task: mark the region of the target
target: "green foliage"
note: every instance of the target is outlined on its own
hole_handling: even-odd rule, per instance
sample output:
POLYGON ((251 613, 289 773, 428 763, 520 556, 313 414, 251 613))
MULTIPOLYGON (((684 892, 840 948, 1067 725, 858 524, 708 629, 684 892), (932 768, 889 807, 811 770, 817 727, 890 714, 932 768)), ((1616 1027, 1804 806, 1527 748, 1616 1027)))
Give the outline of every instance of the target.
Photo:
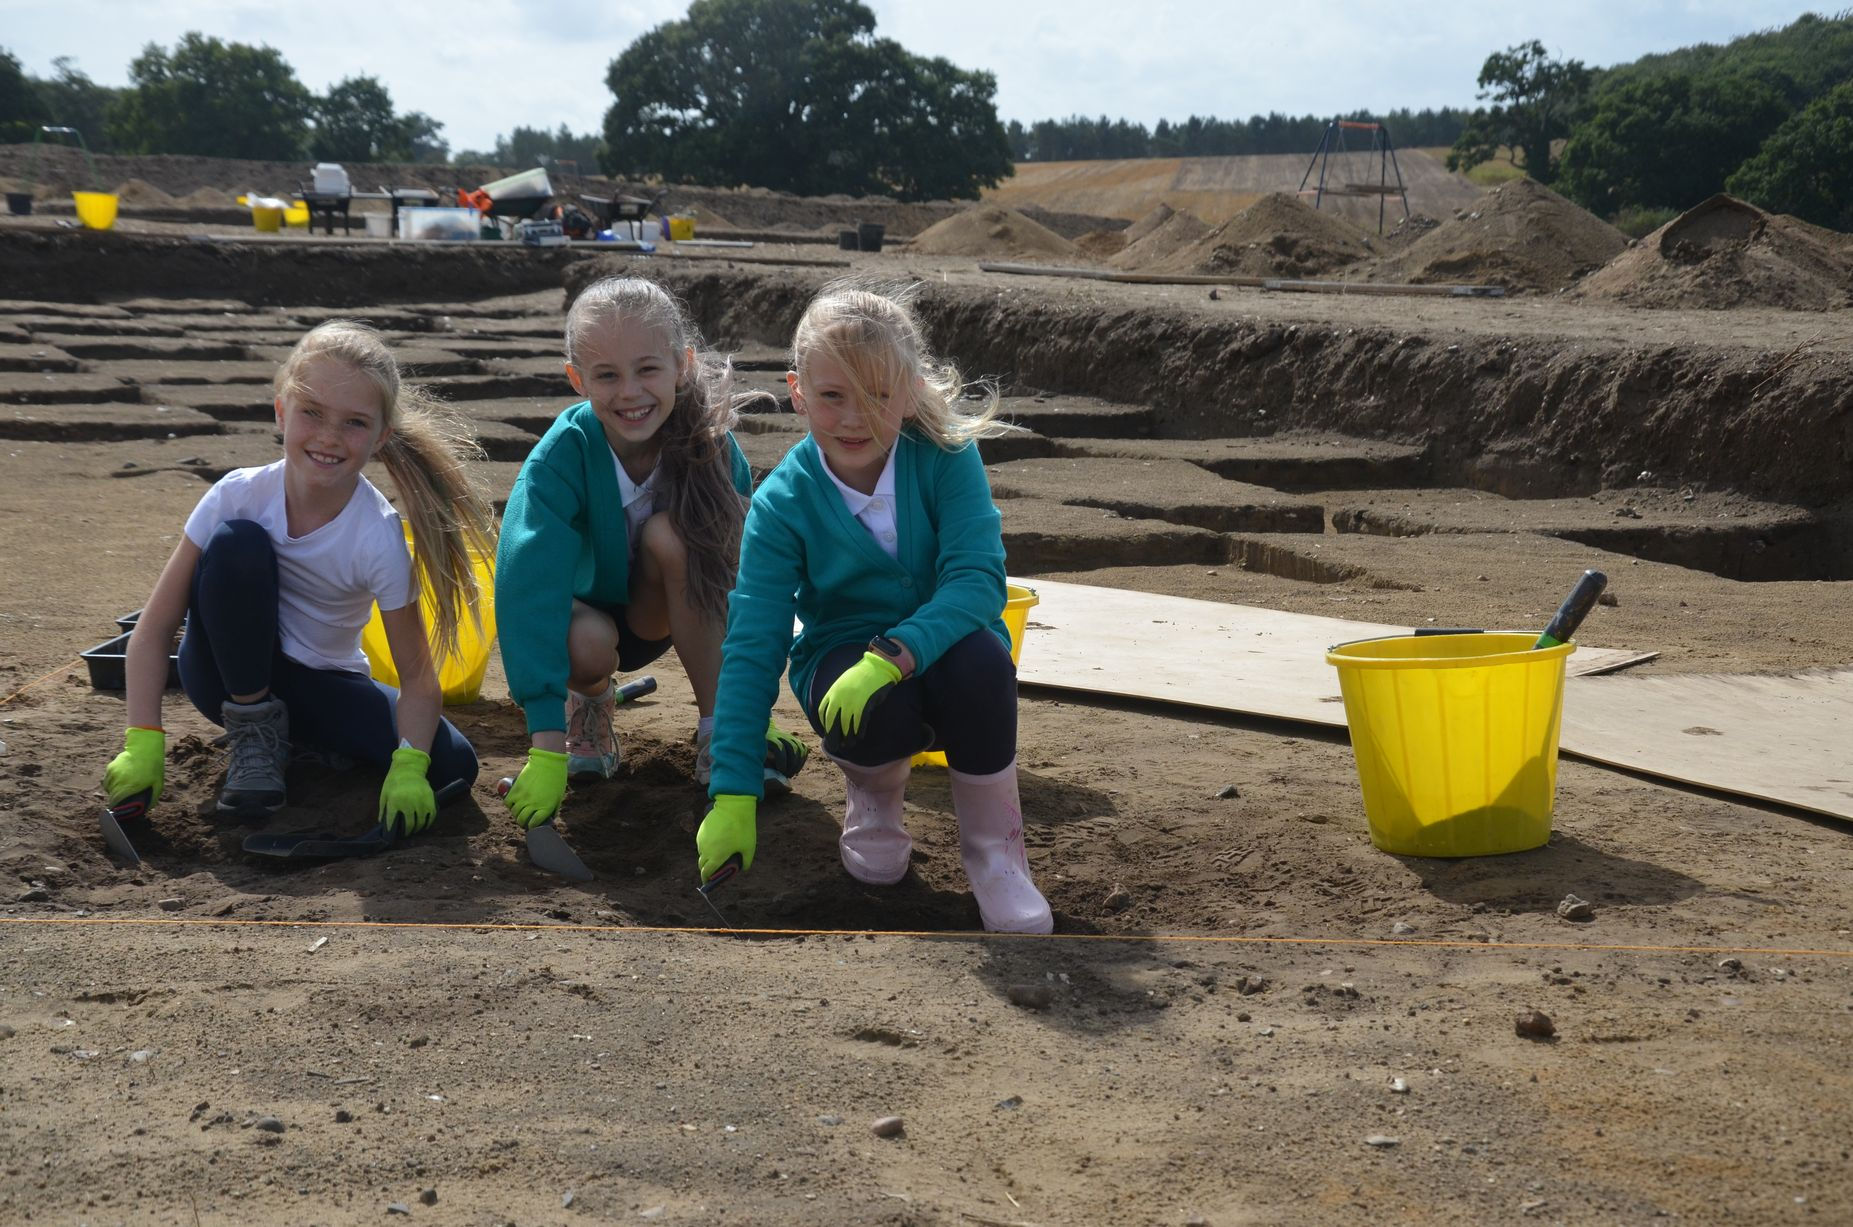
POLYGON ((315 130, 310 143, 310 155, 319 160, 342 162, 404 161, 410 159, 410 143, 405 128, 394 112, 390 93, 375 77, 350 77, 336 84, 313 102, 315 130))
POLYGON ((25 74, 19 60, 8 51, 0 48, 0 142, 29 142, 40 125, 49 121, 50 114, 36 82, 25 74))
POLYGON ((82 133, 89 148, 98 153, 115 152, 107 124, 109 114, 123 90, 99 85, 75 66, 71 57, 61 56, 53 59, 54 76, 35 81, 50 113, 52 124, 71 127, 82 133))
MULTIPOLYGON (((1239 121, 1193 116, 1178 124, 1162 119, 1149 131, 1137 122, 1080 116, 1042 120, 1029 127, 1013 119, 1007 127, 1007 139, 1015 161, 1061 161, 1155 157, 1239 156, 1315 152, 1333 115, 1290 116, 1276 112, 1239 121)), ((1399 147, 1412 148, 1453 143, 1469 117, 1467 111, 1453 108, 1413 110, 1401 108, 1384 113, 1352 112, 1336 118, 1385 124, 1399 147)))
POLYGON ((1853 76, 1853 20, 1844 12, 1830 18, 1806 13, 1788 26, 1742 36, 1724 45, 1700 44, 1663 54, 1645 56, 1631 64, 1615 67, 1602 76, 1601 88, 1618 88, 1630 81, 1659 75, 1682 74, 1698 78, 1724 74, 1755 77, 1781 89, 1792 105, 1800 105, 1853 76))
POLYGON ((1728 190, 1768 210, 1792 214, 1812 223, 1842 231, 1853 231, 1853 84, 1852 80, 1836 87, 1791 116, 1766 139, 1757 153, 1736 170, 1727 181, 1728 190))
POLYGON ((605 170, 626 175, 657 173, 677 182, 745 183, 801 193, 893 193, 907 198, 972 197, 1010 173, 1009 148, 994 109, 995 78, 988 73, 963 71, 945 60, 914 57, 895 41, 874 38, 875 15, 857 0, 694 0, 685 19, 664 24, 639 37, 612 62, 606 79, 615 99, 605 118, 605 170))
POLYGON ((1489 55, 1478 76, 1479 98, 1494 105, 1476 113, 1454 144, 1447 163, 1450 170, 1468 169, 1490 160, 1501 145, 1521 155, 1523 168, 1532 178, 1548 183, 1556 176, 1551 142, 1568 135, 1587 101, 1592 74, 1579 60, 1551 60, 1541 42, 1535 40, 1489 55))
POLYGON ((190 31, 177 42, 172 53, 151 42, 129 67, 131 85, 111 112, 110 127, 121 151, 290 161, 302 157, 314 99, 279 52, 271 48, 229 43, 190 31))
POLYGON ((1669 207, 1684 210, 1718 191, 1733 170, 1756 151, 1762 139, 1788 115, 1788 103, 1774 87, 1755 77, 1731 75, 1694 78, 1681 72, 1635 78, 1601 93, 1589 118, 1578 127, 1563 151, 1559 190, 1591 210, 1610 216, 1629 206, 1669 207))
POLYGON ((1681 214, 1681 210, 1669 208, 1654 208, 1630 206, 1619 211, 1613 222, 1617 229, 1632 238, 1641 238, 1651 233, 1681 214))

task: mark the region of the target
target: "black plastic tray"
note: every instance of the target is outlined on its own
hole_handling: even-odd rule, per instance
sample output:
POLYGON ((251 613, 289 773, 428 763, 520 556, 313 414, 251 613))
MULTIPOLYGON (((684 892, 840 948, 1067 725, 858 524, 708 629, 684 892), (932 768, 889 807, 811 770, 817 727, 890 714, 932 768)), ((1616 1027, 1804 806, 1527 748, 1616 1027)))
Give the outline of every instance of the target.
MULTIPOLYGON (((125 632, 79 654, 87 666, 92 687, 101 690, 122 691, 126 689, 126 654, 131 632, 125 632)), ((173 690, 180 687, 177 655, 170 652, 166 687, 173 690)))

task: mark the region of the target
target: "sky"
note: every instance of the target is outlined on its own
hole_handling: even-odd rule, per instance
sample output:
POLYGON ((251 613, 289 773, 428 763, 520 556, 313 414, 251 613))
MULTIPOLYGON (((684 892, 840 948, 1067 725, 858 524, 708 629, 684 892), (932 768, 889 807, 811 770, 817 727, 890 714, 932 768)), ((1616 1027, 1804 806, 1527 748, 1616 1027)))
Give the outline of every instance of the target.
MULTIPOLYGON (((1807 11, 1830 14, 1842 7, 1749 0, 1510 0, 1399 0, 1274 0, 865 0, 877 15, 877 35, 895 39, 912 52, 995 73, 999 117, 1007 121, 1100 114, 1151 124, 1194 114, 1236 118, 1272 111, 1299 114, 1475 105, 1477 71, 1489 53, 1536 38, 1555 56, 1602 67, 1654 53, 1785 25, 1807 11)), ((47 76, 61 54, 102 85, 127 85, 127 66, 149 42, 169 49, 187 31, 277 48, 312 92, 354 75, 375 75, 388 87, 398 111, 422 111, 440 121, 452 149, 486 149, 515 126, 599 132, 611 97, 603 80, 610 61, 641 33, 687 14, 687 0, 430 0, 419 3, 288 0, 83 0, 74 14, 42 0, 0 0, 0 42, 31 74, 47 76)))

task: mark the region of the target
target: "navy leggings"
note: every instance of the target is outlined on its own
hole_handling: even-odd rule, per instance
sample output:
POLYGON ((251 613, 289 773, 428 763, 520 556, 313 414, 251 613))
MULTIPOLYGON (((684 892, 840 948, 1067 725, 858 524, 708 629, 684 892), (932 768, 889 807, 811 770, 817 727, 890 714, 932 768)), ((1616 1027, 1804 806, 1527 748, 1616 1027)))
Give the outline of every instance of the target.
MULTIPOLYGON (((357 672, 312 668, 284 655, 277 634, 278 584, 277 560, 266 530, 254 521, 237 520, 221 523, 205 547, 193 577, 187 627, 179 652, 179 672, 187 696, 207 719, 222 725, 221 705, 233 695, 269 691, 288 707, 291 741, 344 755, 358 762, 385 768, 400 743, 395 714, 398 691, 357 672)), ((478 773, 478 760, 469 742, 448 720, 440 719, 433 741, 428 779, 441 800, 466 790, 478 773)))
POLYGON ((928 750, 944 751, 949 767, 972 775, 992 774, 1009 766, 1016 756, 1017 704, 1016 668, 1002 639, 986 628, 960 639, 930 667, 896 685, 866 719, 854 745, 843 747, 834 736, 825 736, 816 711, 824 695, 838 677, 861 659, 866 645, 846 643, 825 653, 811 681, 807 715, 829 754, 858 765, 875 766, 928 750))

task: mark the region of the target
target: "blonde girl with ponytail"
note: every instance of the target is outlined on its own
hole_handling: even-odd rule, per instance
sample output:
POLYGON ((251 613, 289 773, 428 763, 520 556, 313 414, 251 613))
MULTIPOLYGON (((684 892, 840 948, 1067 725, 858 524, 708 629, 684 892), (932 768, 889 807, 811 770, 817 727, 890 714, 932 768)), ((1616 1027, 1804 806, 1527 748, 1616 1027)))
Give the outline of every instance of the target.
POLYGON ((479 596, 470 555, 494 550, 492 513, 466 477, 464 464, 481 453, 423 391, 402 384, 396 362, 378 332, 356 322, 330 321, 304 335, 274 378, 275 410, 284 456, 271 465, 231 471, 201 497, 137 622, 128 650, 126 747, 105 770, 111 808, 158 801, 164 778, 165 736, 160 717, 168 644, 185 619, 179 674, 189 700, 227 732, 231 758, 217 808, 245 819, 268 816, 286 803, 285 773, 293 744, 309 746, 385 772, 377 817, 391 836, 415 835, 433 822, 438 801, 466 791, 479 769, 473 748, 442 714, 434 654, 454 648, 464 618, 474 619, 479 596), (359 637, 377 601, 401 689, 372 681, 359 637), (409 517, 416 550, 408 551, 400 514, 362 472, 375 457, 385 465, 409 517), (434 591, 436 625, 428 632, 418 603, 421 581, 434 591))

